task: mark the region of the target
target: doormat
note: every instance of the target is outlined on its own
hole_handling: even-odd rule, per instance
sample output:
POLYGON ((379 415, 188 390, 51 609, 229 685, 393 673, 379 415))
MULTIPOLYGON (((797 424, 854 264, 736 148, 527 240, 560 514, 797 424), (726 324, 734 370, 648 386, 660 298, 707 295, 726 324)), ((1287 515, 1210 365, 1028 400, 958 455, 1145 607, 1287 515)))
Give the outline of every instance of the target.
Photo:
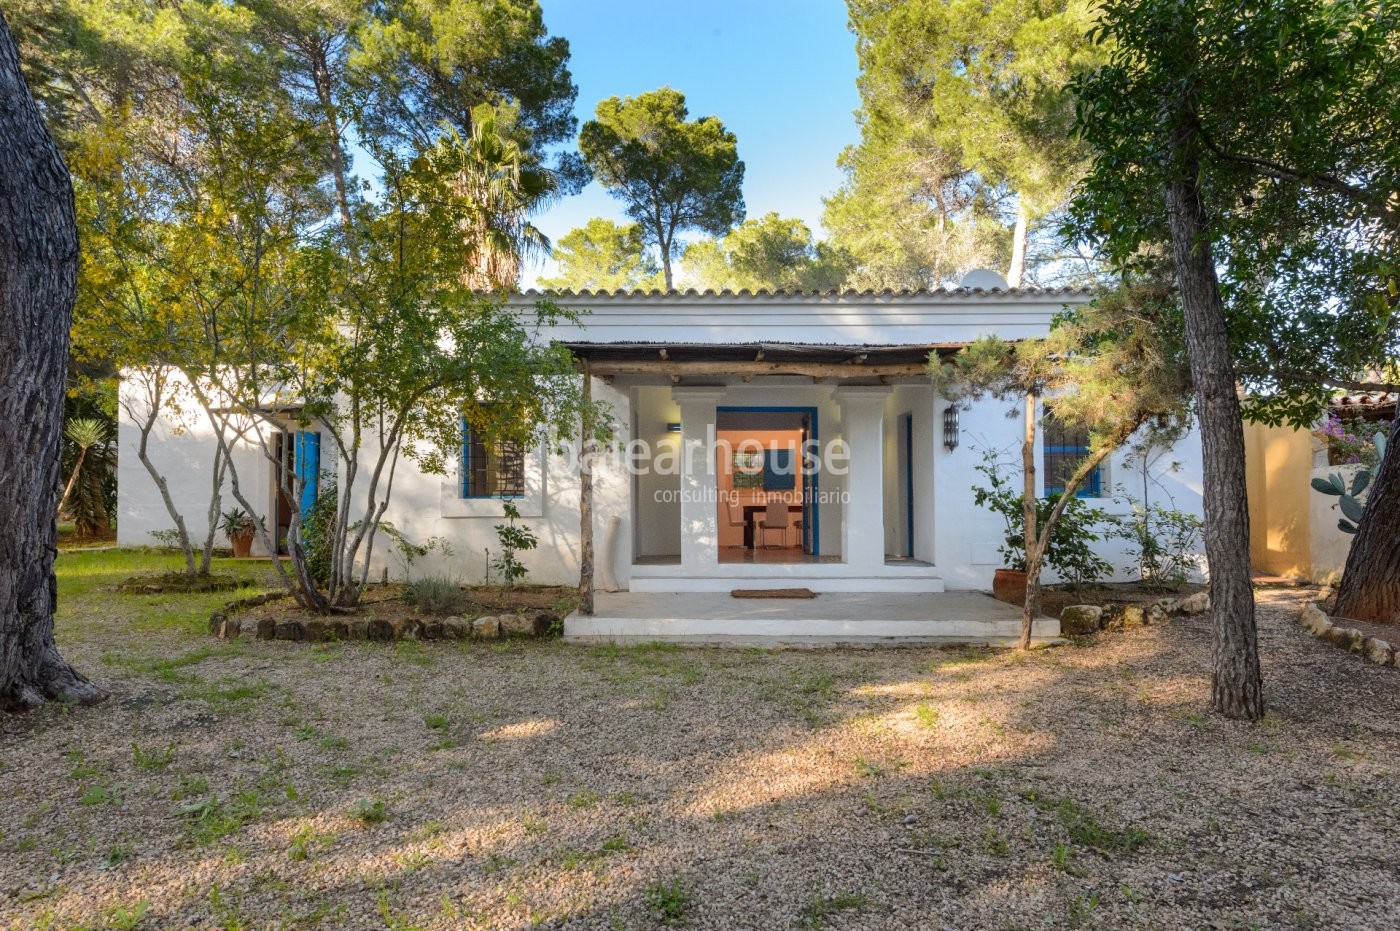
POLYGON ((817 597, 816 593, 806 588, 782 588, 778 589, 738 589, 731 592, 732 597, 739 598, 768 599, 812 599, 817 597))

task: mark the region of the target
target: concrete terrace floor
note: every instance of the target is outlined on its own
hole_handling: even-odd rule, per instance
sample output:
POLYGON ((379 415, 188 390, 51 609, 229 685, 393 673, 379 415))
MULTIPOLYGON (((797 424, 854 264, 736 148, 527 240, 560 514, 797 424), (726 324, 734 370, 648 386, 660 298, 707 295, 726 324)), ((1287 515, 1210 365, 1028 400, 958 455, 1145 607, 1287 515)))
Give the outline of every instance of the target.
MULTIPOLYGON (((745 646, 829 646, 845 644, 985 643, 1003 645, 1019 637, 1021 610, 980 592, 932 593, 819 593, 813 598, 737 598, 728 593, 596 593, 594 616, 570 615, 565 622, 566 641, 636 643, 654 641, 745 646)), ((1044 642, 1059 636, 1058 620, 1043 617, 1032 630, 1036 641, 1044 642)))

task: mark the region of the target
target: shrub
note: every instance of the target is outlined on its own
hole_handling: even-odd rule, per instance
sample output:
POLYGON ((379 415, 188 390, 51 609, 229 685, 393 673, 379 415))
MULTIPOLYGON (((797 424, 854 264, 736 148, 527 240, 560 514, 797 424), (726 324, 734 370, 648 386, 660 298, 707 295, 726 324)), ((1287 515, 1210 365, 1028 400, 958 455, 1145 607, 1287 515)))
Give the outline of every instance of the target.
POLYGON ((1152 503, 1142 504, 1133 502, 1133 516, 1121 525, 1117 535, 1128 543, 1127 549, 1143 582, 1158 587, 1175 589, 1188 581, 1196 564, 1194 559, 1203 531, 1203 520, 1196 515, 1152 503))
MULTIPOLYGON (((1111 534, 1097 532, 1094 528, 1110 520, 1105 512, 1076 497, 1067 504, 1051 533, 1044 560, 1045 567, 1055 570, 1063 579, 1076 587, 1097 581, 1112 572, 1113 566, 1093 551, 1093 545, 1111 534)), ((973 486, 974 502, 1002 516, 1005 526, 1004 543, 997 549, 1009 568, 1026 570, 1026 559, 1023 514, 1023 495, 1015 492, 992 452, 987 452, 976 469, 988 478, 989 487, 973 486)), ((1043 525, 1062 495, 1055 493, 1036 501, 1038 527, 1043 525)))
POLYGON ((517 552, 535 550, 539 540, 529 527, 516 525, 521 515, 514 503, 508 499, 503 502, 507 523, 494 525, 501 549, 501 555, 493 561, 491 567, 498 571, 504 584, 511 587, 523 580, 528 573, 528 569, 517 557, 517 552))
POLYGON ((302 517, 300 531, 301 543, 305 557, 307 570, 316 582, 324 584, 329 580, 331 564, 331 547, 335 534, 335 522, 338 509, 338 490, 329 473, 323 473, 317 497, 312 505, 302 517))
POLYGON ((381 800, 360 799, 357 803, 353 812, 353 817, 364 825, 368 826, 382 823, 390 819, 389 807, 381 800))
POLYGON ((405 594, 406 599, 423 613, 434 615, 449 615, 462 613, 468 599, 456 580, 445 576, 425 576, 407 583, 405 594))
POLYGON ((410 579, 413 567, 418 559, 427 556, 430 552, 437 551, 444 557, 451 557, 455 552, 446 537, 430 537, 423 544, 416 543, 409 539, 389 521, 380 521, 379 531, 384 533, 391 541, 391 554, 399 562, 406 580, 410 579))
POLYGON ((1391 425, 1384 421, 1368 422, 1356 417, 1343 419, 1330 412, 1318 431, 1327 439, 1329 454, 1329 464, 1359 464, 1373 467, 1378 464, 1381 456, 1377 446, 1377 440, 1387 438, 1391 425))

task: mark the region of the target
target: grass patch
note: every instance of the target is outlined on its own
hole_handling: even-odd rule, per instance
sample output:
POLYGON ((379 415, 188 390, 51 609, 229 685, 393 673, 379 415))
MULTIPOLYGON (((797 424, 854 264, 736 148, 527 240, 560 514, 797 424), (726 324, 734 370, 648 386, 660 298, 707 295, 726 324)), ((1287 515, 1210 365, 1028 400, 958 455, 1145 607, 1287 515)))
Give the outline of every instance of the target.
POLYGON ((850 893, 831 896, 816 896, 799 915, 798 926, 803 928, 818 929, 824 927, 827 919, 837 912, 863 908, 868 901, 868 896, 863 894, 850 893))
POLYGON ((176 816, 186 820, 185 838, 192 846, 207 846, 233 834, 246 825, 258 819, 262 812, 262 799, 256 791, 244 791, 226 804, 216 796, 188 804, 176 810, 176 816))
POLYGON ((175 749, 174 743, 168 745, 163 749, 146 750, 133 742, 132 747, 134 761, 137 767, 144 770, 165 770, 173 760, 175 749))
POLYGON ((382 800, 361 799, 357 802, 352 814, 355 820, 366 826, 381 824, 388 821, 391 816, 390 810, 382 800))
POLYGON ((1104 827, 1085 809, 1070 799, 1062 799, 1052 805, 1055 815, 1067 831, 1071 842, 1080 847, 1104 853, 1131 853, 1151 843, 1151 835, 1143 829, 1134 826, 1123 830, 1115 830, 1104 827))
POLYGON ((682 879, 676 878, 669 881, 658 881, 645 889, 644 900, 648 907, 663 925, 670 926, 681 924, 695 904, 694 895, 682 879))

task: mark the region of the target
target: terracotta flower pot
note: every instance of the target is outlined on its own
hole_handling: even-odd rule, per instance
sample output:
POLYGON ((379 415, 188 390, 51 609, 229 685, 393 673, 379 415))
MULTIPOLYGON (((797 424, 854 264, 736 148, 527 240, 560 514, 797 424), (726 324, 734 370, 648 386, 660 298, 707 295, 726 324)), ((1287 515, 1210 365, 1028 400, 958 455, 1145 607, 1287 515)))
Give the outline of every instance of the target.
POLYGON ((996 599, 1012 604, 1020 605, 1024 604, 1027 584, 1027 573, 1023 570, 1007 569, 996 569, 993 582, 993 594, 996 599))
POLYGON ((250 555, 254 537, 254 533, 250 533, 237 535, 230 538, 234 558, 246 558, 250 555))

